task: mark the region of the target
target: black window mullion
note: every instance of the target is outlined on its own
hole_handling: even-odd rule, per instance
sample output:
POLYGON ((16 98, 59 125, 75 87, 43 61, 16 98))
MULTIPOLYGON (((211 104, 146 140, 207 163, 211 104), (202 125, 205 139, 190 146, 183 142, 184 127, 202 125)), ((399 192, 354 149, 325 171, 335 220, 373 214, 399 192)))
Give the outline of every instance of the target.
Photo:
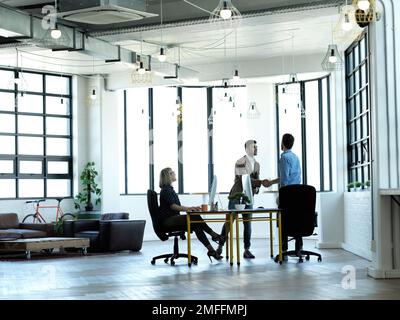
POLYGON ((124 184, 125 182, 124 189, 124 195, 128 194, 128 158, 127 143, 128 139, 127 134, 127 92, 128 91, 124 90, 124 125, 124 173, 125 171, 124 178, 124 184))
POLYGON ((279 128, 280 130, 279 121, 279 85, 276 85, 275 88, 275 94, 276 110, 276 114, 275 116, 276 120, 276 124, 277 150, 277 160, 278 158, 277 165, 277 171, 279 177, 280 175, 280 169, 279 165, 280 159, 280 141, 281 137, 279 135, 279 128))
MULTIPOLYGON (((331 113, 330 111, 331 107, 330 102, 331 104, 330 87, 330 78, 328 75, 327 80, 327 110, 328 132, 328 144, 329 164, 333 163, 332 162, 332 149, 331 144, 332 146, 331 135, 331 113)), ((331 191, 333 190, 332 175, 332 167, 333 166, 329 165, 329 190, 331 191)))
POLYGON ((46 153, 47 155, 46 148, 47 143, 46 134, 46 94, 46 80, 44 75, 42 75, 43 91, 44 95, 43 96, 43 132, 44 136, 43 141, 43 157, 44 155, 43 168, 44 188, 44 198, 47 198, 47 176, 46 153))
MULTIPOLYGON (((307 184, 307 150, 306 143, 307 145, 306 136, 306 119, 303 117, 301 117, 301 129, 302 149, 302 156, 303 168, 302 172, 303 176, 303 184, 307 184)), ((305 113, 307 109, 305 98, 305 82, 300 82, 300 98, 303 105, 304 111, 305 113)))
MULTIPOLYGON (((178 169, 179 185, 178 189, 180 194, 184 193, 184 189, 183 168, 183 161, 180 161, 180 157, 183 156, 183 121, 178 121, 177 126, 177 130, 178 148, 177 152, 178 156, 178 164, 177 162, 178 169)), ((177 96, 180 100, 182 104, 183 103, 182 98, 182 89, 181 87, 177 87, 177 96)))
POLYGON ((213 121, 209 121, 209 119, 213 119, 212 109, 213 103, 213 90, 211 87, 207 88, 207 117, 206 122, 207 120, 208 136, 208 190, 210 193, 213 179, 214 172, 213 155, 213 121))
POLYGON ((319 147, 320 155, 320 190, 323 191, 325 190, 324 179, 324 140, 323 119, 323 100, 322 85, 322 81, 320 78, 318 81, 318 85, 319 117, 319 140, 320 149, 319 147))
POLYGON ((149 88, 148 100, 149 102, 149 175, 150 183, 149 185, 151 190, 155 190, 154 167, 154 135, 153 131, 154 125, 154 116, 153 112, 154 108, 153 101, 153 88, 149 88))

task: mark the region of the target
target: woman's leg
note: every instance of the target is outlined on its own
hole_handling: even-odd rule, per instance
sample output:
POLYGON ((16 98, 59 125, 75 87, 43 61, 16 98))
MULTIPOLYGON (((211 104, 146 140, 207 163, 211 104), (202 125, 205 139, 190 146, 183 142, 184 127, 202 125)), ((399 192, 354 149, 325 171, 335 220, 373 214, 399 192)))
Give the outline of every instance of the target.
MULTIPOLYGON (((165 227, 167 231, 187 231, 187 219, 185 215, 178 215, 166 219, 164 222, 164 227, 165 227)), ((191 228, 195 233, 199 241, 208 249, 212 247, 204 232, 204 227, 202 227, 203 223, 193 223, 192 225, 191 223, 191 228)), ((194 219, 193 218, 191 219, 195 220, 198 218, 194 219)))

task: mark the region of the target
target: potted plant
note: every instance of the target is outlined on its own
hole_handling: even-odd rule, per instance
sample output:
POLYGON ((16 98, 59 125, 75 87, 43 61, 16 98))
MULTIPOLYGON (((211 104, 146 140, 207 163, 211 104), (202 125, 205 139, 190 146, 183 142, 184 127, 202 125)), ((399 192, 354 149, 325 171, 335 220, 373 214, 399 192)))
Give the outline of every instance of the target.
POLYGON ((349 192, 353 191, 354 187, 354 182, 351 182, 347 185, 348 191, 349 192))
POLYGON ((358 192, 362 187, 362 183, 358 181, 357 180, 354 184, 354 186, 358 192))
POLYGON ((238 204, 235 204, 235 208, 238 210, 242 210, 245 209, 246 203, 250 203, 250 200, 246 194, 242 192, 238 192, 240 193, 236 193, 231 196, 228 197, 228 199, 233 200, 238 200, 238 204))
POLYGON ((370 189, 371 185, 371 181, 369 180, 365 182, 365 185, 367 189, 370 189))
POLYGON ((85 211, 93 211, 92 197, 92 193, 97 197, 95 201, 95 205, 100 204, 101 200, 100 195, 101 197, 101 190, 96 183, 95 179, 98 175, 94 162, 88 162, 85 166, 81 174, 80 178, 82 186, 82 190, 75 197, 75 203, 74 205, 76 210, 81 210, 81 204, 85 204, 85 211))

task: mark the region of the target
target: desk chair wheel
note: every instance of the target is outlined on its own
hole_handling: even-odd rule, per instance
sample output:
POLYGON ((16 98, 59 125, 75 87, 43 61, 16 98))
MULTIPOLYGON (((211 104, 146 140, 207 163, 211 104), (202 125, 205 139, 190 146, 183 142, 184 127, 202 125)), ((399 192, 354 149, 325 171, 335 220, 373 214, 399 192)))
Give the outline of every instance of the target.
POLYGON ((309 261, 310 260, 310 256, 308 254, 305 259, 307 260, 305 261, 309 261))
POLYGON ((193 264, 196 265, 198 264, 198 260, 197 259, 193 259, 193 264))
POLYGON ((318 262, 321 262, 322 260, 322 258, 320 257, 318 257, 318 262))
POLYGON ((172 267, 173 266, 175 265, 175 262, 172 258, 170 263, 172 267))
POLYGON ((151 259, 151 264, 154 265, 155 265, 156 261, 153 259, 152 261, 151 259))
POLYGON ((299 258, 299 263, 303 263, 303 259, 301 258, 299 258))
POLYGON ((166 263, 168 263, 169 259, 170 258, 165 258, 164 261, 166 263))

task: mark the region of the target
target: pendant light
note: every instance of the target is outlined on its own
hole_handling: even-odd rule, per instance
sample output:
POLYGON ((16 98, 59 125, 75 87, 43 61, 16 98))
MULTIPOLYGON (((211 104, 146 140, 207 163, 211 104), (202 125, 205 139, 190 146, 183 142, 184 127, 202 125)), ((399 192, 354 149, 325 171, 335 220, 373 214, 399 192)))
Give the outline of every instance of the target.
POLYGON ((343 60, 340 55, 339 51, 336 44, 333 43, 333 29, 332 32, 332 44, 328 45, 328 48, 325 56, 321 64, 323 70, 328 71, 337 71, 342 69, 343 65, 343 60))
POLYGON ((218 5, 210 14, 210 16, 209 21, 212 23, 217 22, 221 22, 225 25, 231 25, 239 22, 242 18, 241 14, 237 8, 233 5, 231 0, 220 0, 218 5))
MULTIPOLYGON (((161 0, 160 3, 160 21, 161 39, 161 44, 163 44, 163 0, 161 0)), ((160 50, 160 52, 158 56, 158 60, 161 62, 165 62, 167 57, 166 58, 165 50, 161 45, 160 50)))
POLYGON ((97 98, 96 90, 94 89, 92 89, 92 92, 90 97, 92 100, 96 100, 97 98))
POLYGON ((142 54, 143 49, 142 51, 143 47, 142 49, 143 42, 142 33, 141 36, 141 43, 140 41, 141 49, 140 60, 138 72, 139 75, 144 75, 146 73, 146 69, 144 68, 144 64, 142 60, 143 52, 142 54))
POLYGON ((54 29, 51 29, 51 36, 52 38, 57 40, 58 39, 60 38, 62 34, 61 30, 59 30, 57 24, 56 24, 54 29))
POLYGON ((336 44, 329 44, 328 49, 324 59, 321 64, 323 69, 326 71, 335 71, 340 70, 343 66, 343 60, 340 55, 339 51, 336 44))
POLYGON ((360 9, 364 11, 368 10, 370 7, 370 1, 368 0, 358 0, 357 4, 359 9, 360 9))
POLYGON ((236 64, 233 77, 232 80, 236 82, 240 80, 239 72, 237 68, 237 28, 235 28, 235 64, 236 64))

